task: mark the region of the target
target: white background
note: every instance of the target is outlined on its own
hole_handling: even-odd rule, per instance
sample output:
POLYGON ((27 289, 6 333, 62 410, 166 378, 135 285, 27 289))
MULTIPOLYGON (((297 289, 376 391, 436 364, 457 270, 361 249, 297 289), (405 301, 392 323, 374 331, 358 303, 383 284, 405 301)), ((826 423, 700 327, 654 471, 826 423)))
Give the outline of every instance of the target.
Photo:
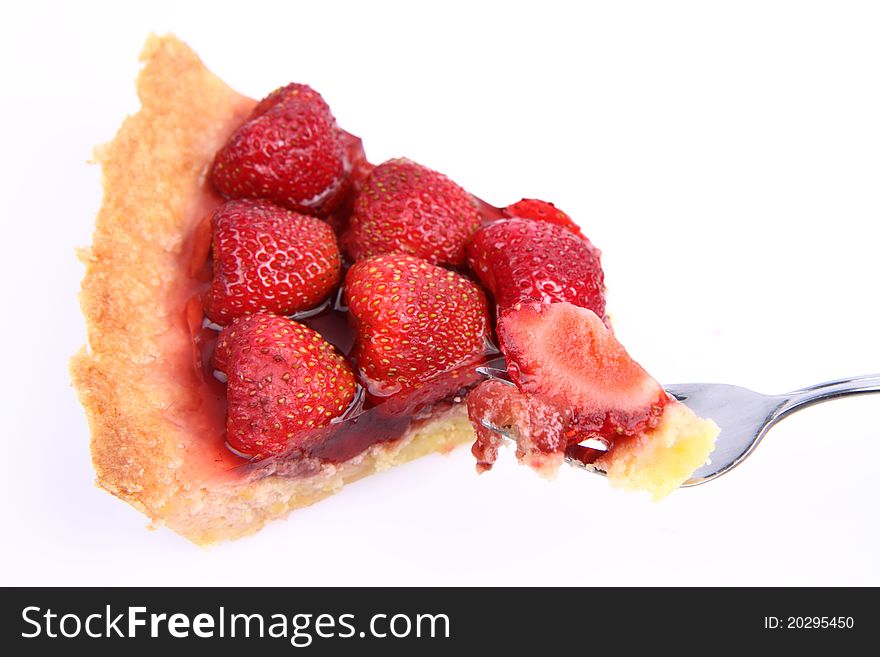
POLYGON ((752 458, 732 474, 705 486, 677 492, 660 504, 611 490, 601 478, 568 470, 550 485, 507 458, 491 473, 477 478, 467 448, 449 457, 433 456, 355 484, 333 498, 268 527, 255 537, 203 551, 168 531, 147 532, 145 517, 93 485, 84 415, 68 382, 67 360, 85 340, 76 297, 82 272, 73 248, 88 243, 100 197, 99 173, 86 163, 93 145, 110 139, 124 116, 138 108, 133 86, 139 50, 149 31, 172 31, 192 45, 212 69, 240 91, 258 97, 289 81, 307 82, 324 94, 342 126, 363 137, 371 161, 405 155, 446 173, 472 192, 501 206, 525 196, 549 199, 576 218, 604 254, 610 307, 623 344, 661 381, 723 381, 774 393, 850 374, 880 372, 877 248, 880 235, 880 15, 872 3, 756 2, 326 3, 219 3, 7 3, 0 31, 0 198, 2 219, 0 377, 5 467, 0 468, 0 584, 332 584, 879 585, 880 396, 866 396, 814 407, 778 425, 752 458))

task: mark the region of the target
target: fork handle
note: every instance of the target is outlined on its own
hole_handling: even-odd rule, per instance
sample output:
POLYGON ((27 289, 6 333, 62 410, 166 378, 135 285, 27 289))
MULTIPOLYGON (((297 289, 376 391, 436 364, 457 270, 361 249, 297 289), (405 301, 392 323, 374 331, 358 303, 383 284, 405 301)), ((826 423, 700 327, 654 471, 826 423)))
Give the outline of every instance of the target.
POLYGON ((791 392, 783 396, 785 399, 776 412, 774 419, 778 420, 799 409, 825 401, 855 395, 880 392, 880 374, 870 374, 825 382, 791 392))

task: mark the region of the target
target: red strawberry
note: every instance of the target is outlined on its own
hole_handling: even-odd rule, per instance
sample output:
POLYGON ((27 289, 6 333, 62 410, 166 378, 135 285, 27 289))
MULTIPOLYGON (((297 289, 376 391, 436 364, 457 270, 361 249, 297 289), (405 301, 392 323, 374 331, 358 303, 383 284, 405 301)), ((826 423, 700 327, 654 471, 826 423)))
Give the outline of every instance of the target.
POLYGON ((570 231, 552 223, 519 218, 499 220, 483 228, 475 234, 467 249, 469 264, 481 282, 493 295, 500 311, 521 302, 538 301, 546 303, 566 301, 592 310, 602 318, 605 313, 604 273, 601 267, 600 252, 585 238, 579 237, 570 231))
POLYGON ((561 226, 582 237, 584 237, 578 225, 564 212, 556 208, 555 204, 535 199, 524 199, 501 210, 503 216, 510 218, 524 218, 548 222, 561 226))
POLYGON ((292 320, 266 313, 259 313, 238 318, 220 333, 214 356, 214 367, 227 376, 227 442, 235 450, 247 456, 261 458, 283 452, 306 438, 308 430, 326 425, 335 417, 341 415, 352 402, 356 388, 354 376, 346 362, 318 333, 292 320))
POLYGON ((465 246, 472 233, 480 227, 481 219, 475 200, 464 190, 442 174, 405 159, 388 161, 374 168, 358 192, 349 226, 342 239, 343 249, 355 260, 386 253, 406 253, 418 256, 434 264, 462 265, 465 259, 465 246))
POLYGON ((474 365, 483 360, 486 353, 489 322, 485 297, 479 286, 460 275, 409 255, 395 254, 378 256, 357 262, 348 272, 345 283, 345 295, 357 333, 354 355, 363 381, 373 399, 397 396, 397 408, 404 403, 410 408, 451 395, 476 380, 474 365))
POLYGON ((573 413, 573 425, 579 434, 574 443, 595 434, 610 442, 621 436, 633 435, 656 425, 668 399, 664 390, 639 364, 634 361, 593 311, 564 302, 551 304, 527 303, 515 306, 504 313, 498 321, 497 330, 501 348, 507 359, 508 373, 521 391, 569 405, 573 413))
POLYGON ((275 91, 258 104, 243 125, 238 128, 215 156, 211 174, 213 184, 225 198, 266 198, 291 209, 319 216, 329 213, 342 201, 348 185, 347 176, 350 168, 344 133, 338 128, 327 104, 319 94, 306 85, 290 84, 275 91))
POLYGON ((241 314, 259 311, 268 311, 280 314, 290 314, 315 307, 328 297, 340 278, 341 258, 333 231, 324 221, 284 209, 268 201, 243 199, 224 203, 216 210, 212 218, 214 271, 212 283, 204 304, 207 316, 216 323, 225 324, 241 314))

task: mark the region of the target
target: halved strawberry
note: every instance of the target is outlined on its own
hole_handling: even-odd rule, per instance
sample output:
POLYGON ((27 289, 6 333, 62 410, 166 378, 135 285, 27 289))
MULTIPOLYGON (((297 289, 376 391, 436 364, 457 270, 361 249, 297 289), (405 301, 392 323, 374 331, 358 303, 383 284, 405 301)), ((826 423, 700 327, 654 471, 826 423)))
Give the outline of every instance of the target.
POLYGON ((238 128, 216 155, 211 170, 211 181, 225 198, 265 198, 294 210, 318 216, 329 214, 343 199, 348 185, 348 175, 351 165, 347 156, 347 137, 337 126, 329 107, 320 95, 308 86, 300 84, 290 84, 273 92, 258 104, 243 125, 238 128))
POLYGON ((345 283, 345 296, 356 331, 356 341, 353 353, 363 382, 372 399, 396 397, 395 411, 402 405, 413 407, 449 396, 477 380, 474 365, 484 359, 487 348, 489 324, 486 299, 480 287, 463 276, 410 255, 395 254, 378 256, 357 262, 348 272, 345 283))
POLYGON ((504 313, 498 321, 497 330, 501 348, 506 357, 509 376, 522 391, 555 400, 571 407, 573 425, 579 435, 575 443, 587 437, 600 437, 610 443, 622 436, 634 435, 656 425, 668 400, 662 386, 628 355, 624 348, 594 312, 565 302, 550 304, 526 303, 515 306, 504 313))
POLYGON ((506 207, 501 210, 503 216, 510 218, 524 218, 548 222, 558 225, 582 237, 584 237, 578 225, 564 212, 560 210, 552 203, 536 199, 522 199, 522 200, 506 207))
POLYGON ((256 458, 282 453, 308 435, 308 431, 325 425, 345 411, 354 398, 356 387, 354 376, 346 361, 317 332, 289 319, 266 313, 258 313, 237 318, 220 333, 214 355, 214 368, 227 377, 227 443, 241 454, 256 458))
POLYGON ((266 311, 286 315, 315 307, 327 298, 340 279, 341 259, 335 236, 329 225, 318 219, 290 211, 264 200, 243 199, 227 202, 217 208, 212 218, 213 281, 204 302, 205 313, 214 322, 225 325, 235 317, 251 312, 266 311))
POLYGON ((356 198, 349 226, 342 238, 343 249, 355 260, 387 253, 409 253, 435 264, 462 265, 465 259, 465 246, 469 238, 480 227, 481 219, 475 200, 466 191, 442 174, 404 158, 388 161, 375 167, 360 188, 356 198))
POLYGON ((482 383, 468 395, 468 412, 478 437, 472 449, 479 473, 491 468, 497 456, 500 436, 482 423, 499 428, 517 442, 517 458, 545 476, 553 476, 565 457, 592 464, 606 473, 611 486, 649 492, 656 501, 676 489, 709 457, 720 429, 710 420, 699 419, 689 408, 673 399, 629 355, 594 312, 565 302, 549 304, 532 303, 516 305, 504 313, 498 323, 498 335, 514 387, 493 379, 482 383), (606 444, 607 452, 580 443, 587 439, 598 439, 606 444))
POLYGON ((601 317, 605 315, 605 297, 604 276, 600 259, 601 253, 587 239, 553 223, 520 218, 499 220, 479 230, 467 247, 469 264, 481 282, 493 294, 500 312, 518 303, 537 301, 548 303, 566 301, 591 310, 601 317))

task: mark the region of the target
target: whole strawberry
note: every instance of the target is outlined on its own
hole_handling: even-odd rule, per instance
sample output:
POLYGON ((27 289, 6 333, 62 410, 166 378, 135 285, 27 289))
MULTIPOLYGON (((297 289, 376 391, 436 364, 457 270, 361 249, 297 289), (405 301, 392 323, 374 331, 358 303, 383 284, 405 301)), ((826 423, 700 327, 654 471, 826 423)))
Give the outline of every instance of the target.
POLYGON ((525 218, 548 222, 561 226, 582 237, 583 236, 579 227, 568 214, 560 210, 552 203, 534 199, 524 199, 500 210, 504 216, 510 218, 525 218))
POLYGON ((480 287, 463 276, 410 255, 395 254, 378 256, 357 262, 348 272, 345 283, 345 296, 356 330, 356 341, 353 353, 362 379, 372 398, 397 397, 396 411, 402 406, 412 408, 453 394, 476 379, 474 365, 484 359, 489 331, 489 321, 485 297, 480 287))
POLYGON ((388 161, 375 167, 360 188, 356 198, 350 224, 342 239, 343 249, 355 260, 386 253, 406 253, 418 256, 434 264, 462 265, 465 259, 465 246, 472 233, 480 227, 481 219, 475 201, 467 192, 442 174, 405 159, 388 161))
POLYGON ((284 452, 306 438, 308 430, 323 426, 344 412, 353 400, 356 388, 354 376, 346 361, 317 332, 292 320, 266 313, 258 313, 237 318, 220 333, 214 356, 214 368, 227 377, 227 442, 236 451, 249 457, 260 458, 284 452))
POLYGON ((480 281, 493 295, 500 311, 522 302, 535 301, 550 303, 564 301, 592 310, 600 317, 605 316, 605 289, 599 251, 585 238, 577 235, 568 229, 550 222, 518 218, 500 220, 483 228, 475 234, 467 249, 469 264, 480 281))
POLYGON ((286 315, 315 307, 328 297, 340 279, 341 260, 335 236, 331 228, 324 221, 287 210, 268 201, 243 199, 226 202, 217 208, 212 217, 213 281, 204 302, 205 314, 214 322, 225 325, 237 316, 258 311, 266 311, 286 315))
POLYGON ((348 186, 347 178, 350 166, 343 132, 338 128, 327 104, 319 94, 306 85, 290 84, 273 92, 258 104, 243 125, 238 128, 216 155, 211 170, 211 180, 218 191, 226 198, 265 198, 291 209, 317 216, 328 215, 343 199, 348 186))

